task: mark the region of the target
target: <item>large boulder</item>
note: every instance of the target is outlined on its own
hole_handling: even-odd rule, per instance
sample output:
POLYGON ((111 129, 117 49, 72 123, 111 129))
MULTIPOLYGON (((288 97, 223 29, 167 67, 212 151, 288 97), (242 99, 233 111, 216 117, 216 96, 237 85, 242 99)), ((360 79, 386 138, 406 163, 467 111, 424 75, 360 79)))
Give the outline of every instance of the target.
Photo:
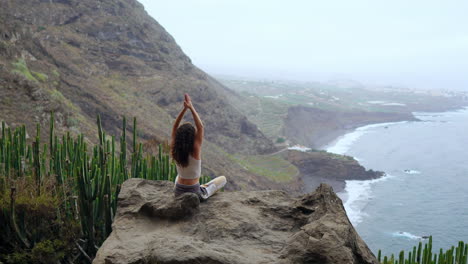
POLYGON ((186 194, 178 198, 174 198, 173 191, 174 184, 166 181, 152 181, 140 179, 129 179, 123 185, 119 197, 119 204, 111 235, 100 248, 93 263, 159 263, 208 263, 337 263, 378 263, 375 257, 359 236, 349 221, 341 201, 328 185, 322 185, 314 192, 298 198, 290 197, 287 193, 280 191, 222 192, 201 203, 194 194, 186 194))

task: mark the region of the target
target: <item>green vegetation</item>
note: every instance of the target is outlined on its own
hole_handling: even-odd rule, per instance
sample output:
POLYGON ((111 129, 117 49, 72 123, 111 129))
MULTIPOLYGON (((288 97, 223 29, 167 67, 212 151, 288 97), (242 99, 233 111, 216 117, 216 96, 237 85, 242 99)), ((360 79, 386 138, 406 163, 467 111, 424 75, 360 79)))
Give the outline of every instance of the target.
POLYGON ((79 120, 77 118, 70 116, 68 116, 66 120, 66 125, 69 127, 77 127, 79 124, 79 120))
POLYGON ((58 90, 54 88, 46 90, 49 92, 51 99, 58 103, 60 103, 67 107, 70 112, 75 113, 79 113, 80 111, 80 109, 67 98, 58 90))
POLYGON ((55 68, 52 72, 53 75, 58 78, 60 77, 60 74, 55 68))
POLYGON ((301 105, 325 110, 351 112, 359 111, 382 112, 402 112, 406 113, 417 111, 443 111, 449 109, 463 106, 467 103, 463 102, 464 94, 455 92, 445 92, 422 90, 417 90, 387 86, 388 87, 375 87, 362 85, 351 80, 335 83, 302 82, 278 80, 274 81, 243 79, 233 79, 217 78, 221 83, 234 90, 240 92, 241 98, 229 98, 234 105, 241 111, 265 133, 261 122, 256 122, 263 120, 258 112, 249 110, 259 108, 255 100, 267 100, 271 102, 271 107, 276 109, 280 115, 287 115, 287 109, 283 106, 301 105))
POLYGON ((47 80, 48 76, 45 74, 37 72, 31 71, 29 69, 27 65, 25 59, 21 58, 17 60, 19 61, 13 63, 14 68, 11 72, 19 74, 23 76, 27 79, 31 81, 37 82, 39 81, 43 82, 47 80))
POLYGON ((232 155, 227 155, 237 163, 242 166, 246 169, 258 175, 261 175, 271 179, 277 182, 286 182, 290 181, 299 173, 296 167, 284 159, 279 156, 274 155, 270 156, 264 155, 254 155, 250 156, 232 155))
POLYGON ((283 121, 287 114, 287 110, 290 105, 286 103, 274 99, 251 95, 245 92, 242 92, 242 97, 230 97, 231 103, 233 105, 241 112, 248 117, 250 121, 257 125, 260 131, 262 131, 269 139, 275 140, 279 137, 283 137, 282 133, 283 121))
POLYGON ((328 152, 325 150, 321 150, 313 149, 307 152, 319 152, 324 153, 328 156, 333 159, 345 161, 353 161, 355 160, 354 157, 346 155, 339 154, 328 152))
POLYGON ((428 243, 423 246, 421 242, 419 244, 417 248, 413 246, 413 250, 409 252, 407 256, 405 256, 405 252, 401 251, 397 260, 393 254, 389 257, 385 256, 382 261, 381 255, 381 251, 379 249, 378 257, 378 261, 383 264, 468 264, 468 245, 461 241, 459 242, 457 247, 452 246, 452 247, 444 252, 442 248, 437 254, 432 251, 432 236, 431 236, 428 243))
POLYGON ((41 81, 39 82, 43 82, 47 81, 48 77, 46 74, 41 73, 32 71, 32 73, 31 71, 32 75, 36 78, 34 79, 41 81))
POLYGON ((281 137, 278 137, 276 141, 276 143, 284 143, 286 141, 285 138, 281 137))
POLYGON ((18 62, 13 63, 14 68, 12 71, 12 72, 17 73, 23 76, 27 79, 31 81, 37 81, 30 71, 29 70, 24 59, 22 58, 17 61, 18 62))
MULTIPOLYGON (((136 118, 133 123, 133 135, 131 152, 127 152, 127 126, 125 117, 118 149, 114 136, 108 137, 102 128, 100 118, 97 119, 99 142, 96 146, 89 145, 82 134, 73 139, 68 132, 60 138, 54 131, 54 118, 52 114, 48 144, 40 141, 40 129, 39 124, 31 143, 27 142, 25 125, 14 129, 8 128, 2 121, 0 144, 0 221, 1 225, 0 240, 0 262, 11 263, 51 263, 76 261, 90 263, 98 248, 112 231, 112 223, 117 207, 117 199, 122 183, 127 179, 133 177, 155 180, 168 180, 173 181, 176 175, 176 170, 167 153, 167 147, 159 146, 158 156, 145 155, 142 150, 143 145, 137 141, 136 118)), ((208 181, 209 177, 202 177, 202 183, 208 181)))

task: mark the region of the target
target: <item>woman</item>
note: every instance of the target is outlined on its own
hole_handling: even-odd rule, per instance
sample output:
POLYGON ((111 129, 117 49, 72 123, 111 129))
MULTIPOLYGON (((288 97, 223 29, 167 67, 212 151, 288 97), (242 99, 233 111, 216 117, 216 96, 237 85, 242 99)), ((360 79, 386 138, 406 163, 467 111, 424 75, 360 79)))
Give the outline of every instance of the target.
POLYGON ((226 184, 226 179, 223 175, 218 177, 206 184, 202 185, 199 184, 199 179, 201 175, 201 152, 204 133, 204 128, 199 116, 192 104, 191 100, 188 94, 185 94, 184 108, 179 114, 175 121, 172 131, 171 141, 171 154, 173 159, 175 160, 178 174, 175 181, 176 185, 174 190, 176 196, 180 195, 186 192, 196 193, 203 201, 214 194, 226 184), (196 130, 191 123, 185 123, 180 126, 179 125, 188 108, 191 112, 195 122, 196 130))

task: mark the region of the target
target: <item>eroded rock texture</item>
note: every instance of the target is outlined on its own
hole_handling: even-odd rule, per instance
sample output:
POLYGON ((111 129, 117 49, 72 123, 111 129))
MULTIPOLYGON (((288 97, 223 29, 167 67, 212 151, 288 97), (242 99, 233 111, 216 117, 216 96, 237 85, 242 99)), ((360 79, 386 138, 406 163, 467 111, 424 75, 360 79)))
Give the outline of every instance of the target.
POLYGON ((342 202, 328 185, 322 185, 314 192, 298 198, 291 198, 286 192, 277 191, 221 192, 201 204, 195 195, 187 194, 175 200, 173 193, 173 183, 164 181, 151 181, 140 179, 130 179, 124 183, 119 199, 119 205, 112 233, 100 249, 93 263, 159 263, 271 263, 377 263, 376 259, 350 223, 342 206, 342 202))

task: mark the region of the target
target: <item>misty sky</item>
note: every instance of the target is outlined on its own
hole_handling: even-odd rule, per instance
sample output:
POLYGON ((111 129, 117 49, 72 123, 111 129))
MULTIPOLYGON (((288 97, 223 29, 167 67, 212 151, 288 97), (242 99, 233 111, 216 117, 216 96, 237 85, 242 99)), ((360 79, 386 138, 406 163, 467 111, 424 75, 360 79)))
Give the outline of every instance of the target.
POLYGON ((304 0, 140 0, 150 14, 168 31, 196 65, 209 73, 266 78, 326 81, 336 79, 351 79, 370 84, 387 84, 418 88, 429 88, 468 89, 468 1, 371 0, 349 1, 325 0, 321 1, 304 0))

